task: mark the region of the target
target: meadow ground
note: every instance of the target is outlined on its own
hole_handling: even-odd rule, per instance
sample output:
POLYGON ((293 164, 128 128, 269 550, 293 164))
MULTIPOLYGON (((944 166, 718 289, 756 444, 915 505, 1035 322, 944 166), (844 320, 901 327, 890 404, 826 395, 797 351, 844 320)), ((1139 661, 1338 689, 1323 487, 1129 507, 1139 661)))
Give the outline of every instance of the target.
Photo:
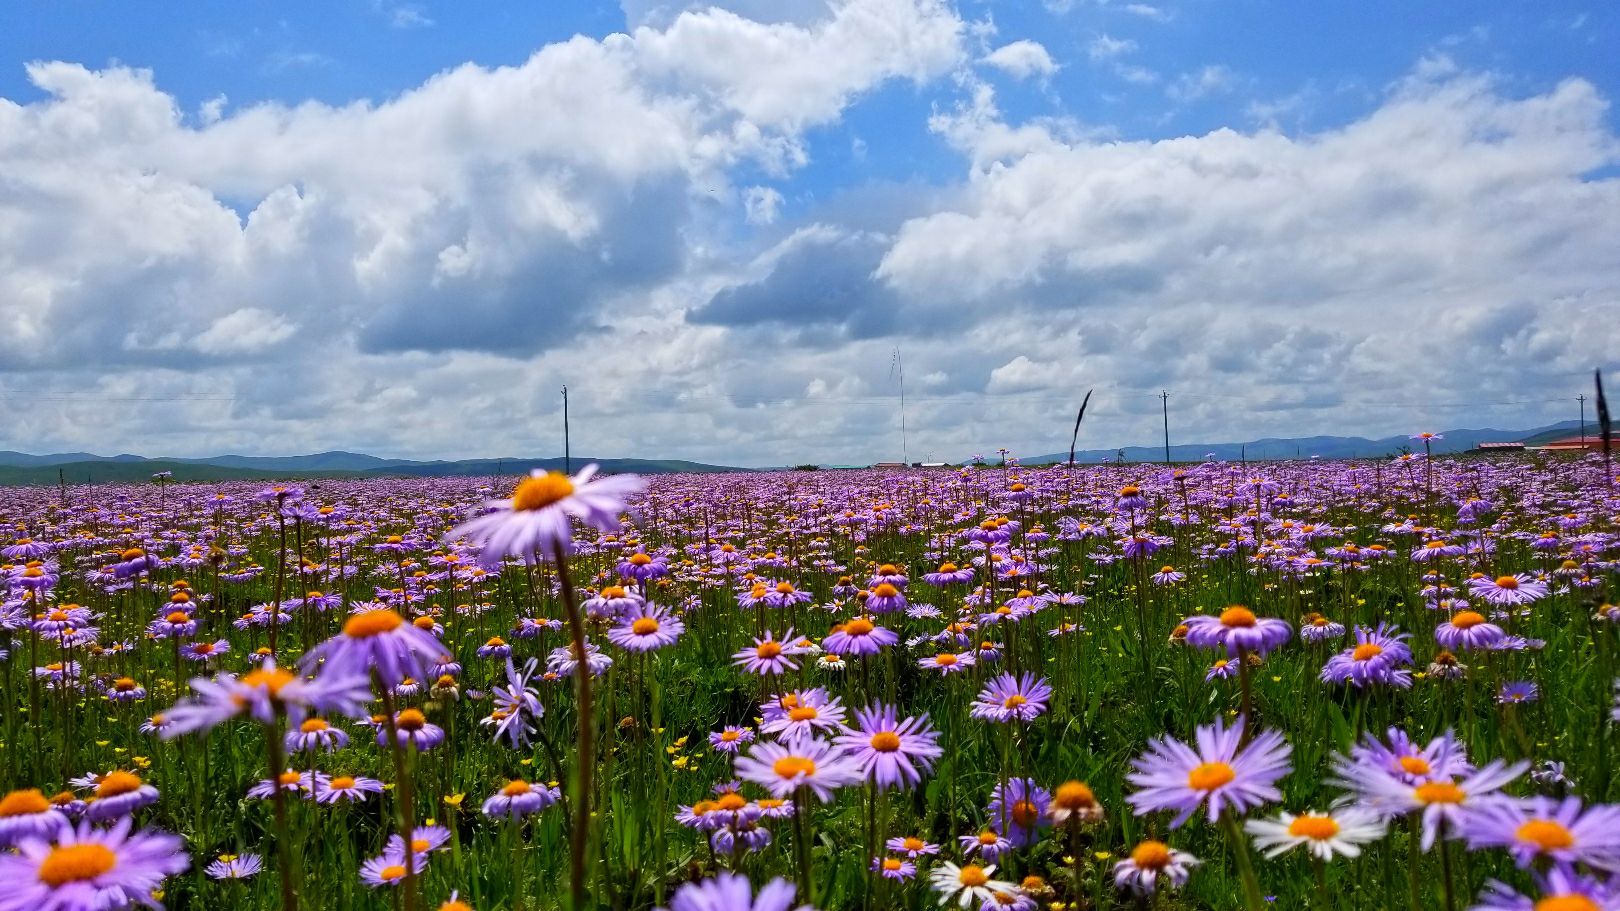
POLYGON ((1620 833, 1613 775, 1620 500, 1601 460, 1451 460, 1411 456, 1388 462, 761 473, 699 476, 388 480, 275 485, 170 483, 3 491, 0 514, 8 525, 0 783, 0 910, 170 908, 674 908, 683 911, 879 908, 1360 908, 1615 909, 1620 833))

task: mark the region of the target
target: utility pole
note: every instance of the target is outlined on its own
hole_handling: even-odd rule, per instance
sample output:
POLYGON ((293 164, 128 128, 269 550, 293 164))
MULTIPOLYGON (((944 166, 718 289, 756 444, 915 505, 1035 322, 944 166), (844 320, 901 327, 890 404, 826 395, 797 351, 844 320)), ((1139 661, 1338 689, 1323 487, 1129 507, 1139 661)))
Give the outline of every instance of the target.
POLYGON ((1580 407, 1580 441, 1583 451, 1586 443, 1585 416, 1584 404, 1586 400, 1586 394, 1582 393, 1577 396, 1580 407))
POLYGON ((1171 463, 1168 427, 1168 415, 1167 406, 1168 392, 1161 390, 1161 403, 1163 415, 1164 439, 1164 461, 1167 466, 1171 463))
POLYGON ((561 391, 563 407, 563 419, 565 462, 565 473, 572 475, 571 466, 571 456, 569 422, 569 404, 568 387, 563 385, 561 391))
POLYGON ((909 458, 908 454, 904 388, 903 363, 899 348, 895 347, 891 367, 891 377, 897 377, 899 385, 899 392, 902 438, 902 463, 909 467, 909 458))

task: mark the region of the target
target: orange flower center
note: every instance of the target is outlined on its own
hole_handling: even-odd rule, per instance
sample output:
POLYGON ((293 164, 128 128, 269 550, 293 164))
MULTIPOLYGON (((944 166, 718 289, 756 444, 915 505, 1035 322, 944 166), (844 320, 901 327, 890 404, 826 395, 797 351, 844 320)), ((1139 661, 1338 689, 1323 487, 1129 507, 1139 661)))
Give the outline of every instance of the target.
POLYGON ((1404 756, 1399 759, 1400 766, 1406 773, 1416 776, 1421 776, 1430 774, 1432 767, 1426 759, 1416 756, 1404 756))
POLYGON ((782 649, 781 645, 773 641, 767 641, 759 645, 756 650, 757 656, 762 659, 772 659, 777 657, 782 653, 782 649))
POLYGON ((0 802, 0 818, 33 815, 48 811, 51 805, 38 788, 9 792, 0 802))
POLYGON ((968 865, 960 868, 958 875, 959 881, 964 887, 975 888, 984 886, 989 880, 988 875, 983 868, 977 865, 968 865))
POLYGON ((41 863, 37 872, 38 879, 55 889, 73 883, 93 880, 112 871, 117 866, 117 855, 110 849, 98 843, 82 843, 60 846, 53 849, 41 863))
POLYGON ((1514 576, 1510 575, 1499 576, 1495 581, 1495 585, 1500 588, 1511 590, 1517 589, 1520 584, 1519 580, 1514 576))
POLYGON ((101 778, 97 785, 95 796, 99 798, 113 797, 139 790, 142 786, 141 780, 134 774, 123 771, 114 771, 101 778))
POLYGON ((1187 782, 1189 787, 1195 790, 1209 792, 1232 782, 1235 778, 1235 771, 1229 764, 1222 762, 1213 762, 1198 765, 1188 773, 1187 782))
POLYGON ((1219 617, 1221 624, 1226 627, 1238 627, 1245 628, 1257 626, 1257 619, 1254 613, 1245 607, 1234 605, 1224 610, 1219 617))
POLYGON ((791 709, 788 713, 790 719, 794 721, 805 721, 812 720, 820 716, 816 708, 809 706, 799 706, 791 709))
POLYGON ((391 632, 401 626, 404 621, 400 615, 391 609, 381 608, 358 613, 350 617, 344 624, 343 634, 351 638, 368 638, 391 632))
POLYGON ((1156 871, 1165 868, 1171 863, 1172 857, 1170 850, 1167 845, 1161 842, 1149 840, 1142 842, 1134 848, 1131 854, 1132 861, 1139 869, 1156 871))
POLYGON ((774 773, 784 779, 791 779, 802 775, 807 777, 814 775, 816 768, 814 761, 804 757, 786 756, 774 761, 773 768, 774 773))
POLYGON ((898 751, 901 746, 901 739, 897 734, 891 731, 881 731, 871 736, 869 743, 874 750, 885 753, 898 751))
POLYGON ((416 709, 405 709, 400 711, 396 719, 396 727, 401 730, 412 731, 421 731, 427 722, 422 712, 416 709))
POLYGON ((631 630, 634 634, 643 636, 655 633, 660 629, 659 621, 651 617, 639 617, 631 624, 631 630))
POLYGON ((1414 796, 1423 804, 1459 804, 1466 798, 1466 793, 1458 786, 1449 782, 1430 782, 1417 787, 1414 792, 1414 796))
POLYGON ((345 790, 352 789, 355 785, 355 779, 350 776, 339 776, 332 778, 329 782, 329 787, 334 790, 345 790))
POLYGON ((1086 784, 1078 781, 1069 781, 1059 786, 1054 795, 1053 804, 1061 808, 1071 810, 1087 809, 1096 806, 1096 801, 1094 793, 1086 784))
POLYGON ((1030 827, 1035 824, 1039 816, 1039 808, 1032 802, 1028 800, 1022 800, 1014 803, 1011 812, 1011 819, 1020 826, 1030 827))
POLYGON ((1478 612, 1466 610, 1455 614, 1451 621, 1452 625, 1459 629, 1469 629, 1486 622, 1486 618, 1478 612))
POLYGON ((252 688, 265 687, 271 696, 277 695, 282 687, 296 679, 295 675, 290 671, 280 668, 263 668, 247 673, 240 678, 241 683, 252 688))
POLYGON ((552 471, 542 475, 529 477, 520 482, 513 493, 512 504, 514 510, 525 511, 537 510, 551 505, 571 495, 574 491, 574 485, 569 477, 559 472, 552 471))
POLYGON ((844 630, 848 635, 866 635, 871 633, 875 628, 872 622, 864 618, 857 618, 850 621, 845 625, 844 630))
POLYGON ((522 780, 515 780, 510 782, 503 787, 501 792, 504 796, 511 797, 519 796, 530 793, 532 790, 530 784, 522 780))
POLYGON ((1368 661, 1378 656, 1383 653, 1384 649, 1380 646, 1374 643, 1364 643, 1359 645, 1353 650, 1352 655, 1353 660, 1360 662, 1368 661))
POLYGON ((943 653, 936 656, 936 663, 941 666, 952 666, 956 664, 958 660, 956 654, 947 653, 943 653))
POLYGON ((1329 816, 1302 815, 1295 818, 1290 824, 1288 830, 1290 835, 1321 841, 1331 839, 1339 833, 1340 829, 1338 822, 1329 816))
POLYGON ((1570 830, 1556 821, 1545 819, 1532 819, 1519 827, 1516 832, 1516 839, 1536 845, 1540 851, 1549 852, 1572 847, 1576 841, 1570 830))

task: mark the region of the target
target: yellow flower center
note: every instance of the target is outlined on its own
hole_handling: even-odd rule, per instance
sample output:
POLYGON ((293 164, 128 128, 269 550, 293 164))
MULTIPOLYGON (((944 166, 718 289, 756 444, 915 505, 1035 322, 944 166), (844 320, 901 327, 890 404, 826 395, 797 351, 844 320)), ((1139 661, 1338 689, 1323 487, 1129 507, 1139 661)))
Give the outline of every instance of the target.
POLYGON ((886 858, 882 864, 884 871, 897 872, 902 868, 902 862, 895 858, 886 858))
POLYGON ((1547 819, 1532 819, 1519 827, 1516 832, 1516 839, 1536 845, 1540 851, 1549 852, 1572 847, 1576 840, 1569 829, 1555 821, 1547 819))
POLYGON ((999 840, 999 835, 992 831, 987 830, 981 832, 977 838, 978 842, 982 845, 995 845, 999 840))
POLYGON ((1016 823, 1027 828, 1033 826, 1039 818, 1039 808, 1032 802, 1028 800, 1016 801, 1011 810, 1011 818, 1016 823))
POLYGON ((1004 707, 1008 709, 1012 709, 1020 707, 1026 704, 1028 700, 1023 696, 1018 694, 1014 694, 1004 699, 1004 707))
POLYGON ((1140 869, 1155 871, 1163 869, 1171 863, 1172 857, 1170 850, 1166 844, 1158 841, 1149 840, 1142 842, 1134 848, 1131 854, 1131 858, 1136 867, 1140 869))
POLYGON ((133 773, 122 771, 114 771, 101 778, 97 785, 95 796, 99 798, 113 797, 137 791, 142 787, 142 781, 133 773))
POLYGON ((857 618, 846 623, 843 631, 850 635, 866 635, 871 633, 875 628, 872 622, 864 618, 857 618))
POLYGON ((401 626, 404 621, 400 615, 391 609, 381 608, 365 611, 351 616, 344 624, 343 633, 350 638, 368 638, 391 632, 401 626))
POLYGON ((339 776, 332 778, 329 782, 329 787, 334 790, 345 790, 352 789, 355 785, 355 779, 350 776, 339 776))
POLYGON ((72 883, 92 880, 111 872, 117 866, 117 855, 110 849, 97 843, 82 843, 61 846, 53 849, 41 863, 37 872, 38 879, 55 889, 72 883))
POLYGON ((721 740, 724 742, 733 742, 739 739, 741 732, 734 730, 726 730, 721 733, 721 740))
POLYGON ((1404 756, 1399 759, 1400 766, 1406 773, 1416 776, 1422 776, 1430 774, 1432 767, 1426 759, 1418 756, 1404 756))
POLYGON ((643 636, 655 633, 660 629, 659 621, 651 617, 639 617, 631 624, 631 630, 634 634, 643 636))
POLYGON ((652 558, 647 554, 638 552, 633 554, 629 558, 629 562, 634 565, 639 566, 644 566, 652 563, 652 558))
POLYGON ((926 845, 921 839, 914 837, 906 837, 903 842, 904 849, 908 851, 919 851, 926 845))
POLYGON ((318 718, 308 718, 300 724, 300 730, 304 733, 314 733, 324 731, 329 728, 329 724, 323 720, 318 718))
POLYGON ((1384 649, 1380 646, 1374 643, 1364 643, 1359 645, 1353 650, 1352 655, 1353 660, 1360 662, 1368 661, 1378 656, 1383 653, 1384 649))
POLYGON ((1078 781, 1069 781, 1059 786, 1055 792, 1053 799, 1053 804, 1063 809, 1074 810, 1086 809, 1096 806, 1096 801, 1094 793, 1086 784, 1078 781))
POLYGON ((812 720, 820 716, 816 708, 809 706, 801 706, 791 709, 788 713, 789 718, 794 721, 805 721, 812 720))
POLYGON ((391 865, 382 869, 378 874, 380 879, 386 882, 395 882, 403 879, 406 873, 406 868, 402 865, 391 865))
POLYGON ((1219 619, 1222 625, 1226 627, 1234 627, 1247 628, 1256 626, 1257 619, 1254 613, 1247 608, 1239 605, 1234 605, 1221 612, 1219 619))
POLYGON ((1430 782, 1419 786, 1414 790, 1414 795, 1418 801, 1426 805, 1431 804, 1459 804, 1466 798, 1466 792, 1455 784, 1448 782, 1430 782))
POLYGON ((782 653, 782 649, 781 645, 773 641, 767 641, 757 646, 756 653, 759 658, 769 660, 777 657, 782 653))
POLYGON ((946 653, 942 653, 937 655, 935 660, 937 665, 949 667, 955 665, 958 661, 956 654, 946 653))
POLYGON ((1290 835, 1321 841, 1331 839, 1339 833, 1340 829, 1338 822, 1329 816, 1307 815, 1297 816, 1290 824, 1288 830, 1290 835))
POLYGON ((0 802, 0 818, 39 814, 50 809, 50 803, 39 789, 27 789, 9 792, 0 802))
POLYGON ((1519 580, 1514 576, 1510 575, 1499 576, 1495 581, 1495 585, 1500 588, 1511 590, 1517 589, 1520 584, 1519 580))
POLYGON ((1601 911, 1600 906, 1592 899, 1586 896, 1577 894, 1570 894, 1559 896, 1550 896, 1537 901, 1533 907, 1533 911, 1601 911))
POLYGON ((1454 627, 1466 630, 1486 622, 1486 618, 1481 614, 1475 611, 1463 610, 1454 615, 1451 622, 1454 627))
POLYGON ((567 476, 559 472, 552 471, 542 475, 529 477, 520 482, 513 493, 512 502, 513 509, 523 511, 537 510, 551 505, 571 495, 574 491, 573 481, 567 476))
POLYGON ((816 768, 815 761, 804 757, 786 756, 774 761, 773 768, 775 774, 784 779, 791 779, 802 775, 807 777, 814 775, 816 768))
POLYGON ((422 712, 416 709, 405 709, 400 711, 396 719, 396 727, 401 730, 410 731, 421 731, 427 722, 422 712))
POLYGON ((872 748, 880 752, 894 752, 899 750, 901 746, 901 739, 897 734, 891 731, 881 731, 871 736, 869 743, 872 748))
POLYGON ((719 797, 715 803, 718 809, 729 811, 735 811, 743 808, 747 802, 745 798, 734 792, 729 792, 719 797))
POLYGON ((959 881, 963 886, 971 888, 982 887, 989 881, 989 877, 982 867, 975 865, 968 865, 960 868, 958 875, 959 881))
POLYGON ((276 696, 282 687, 296 679, 295 675, 290 671, 280 668, 262 668, 248 673, 239 678, 242 684, 252 688, 265 687, 271 696, 276 696))
POLYGON ((1195 790, 1209 792, 1232 782, 1235 778, 1235 771, 1229 764, 1222 762, 1213 762, 1198 765, 1188 773, 1187 782, 1189 787, 1195 790))

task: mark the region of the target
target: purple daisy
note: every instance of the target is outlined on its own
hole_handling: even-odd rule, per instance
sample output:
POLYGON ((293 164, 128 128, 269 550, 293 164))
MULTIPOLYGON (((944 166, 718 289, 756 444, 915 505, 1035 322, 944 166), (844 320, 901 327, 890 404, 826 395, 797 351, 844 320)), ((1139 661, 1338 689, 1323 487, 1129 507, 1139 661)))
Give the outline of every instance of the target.
POLYGON ((1245 606, 1233 605, 1225 609, 1218 615, 1196 615, 1185 620, 1188 643, 1201 648, 1224 647, 1229 656, 1235 657, 1241 653, 1246 652, 1263 656, 1288 641, 1292 635, 1292 626, 1282 619, 1258 617, 1245 606))
POLYGON ((1565 866, 1581 863, 1613 872, 1620 871, 1620 806, 1598 805, 1584 808, 1578 797, 1567 797, 1561 800, 1545 797, 1524 799, 1499 799, 1484 805, 1467 817, 1461 832, 1471 850, 1500 848, 1509 851, 1520 867, 1526 868, 1543 859, 1565 866))
POLYGON ((489 569, 499 565, 509 555, 529 563, 554 550, 561 550, 571 542, 570 520, 576 517, 588 525, 604 531, 618 531, 628 497, 644 489, 644 482, 636 475, 616 475, 593 480, 599 468, 593 462, 573 476, 536 469, 520 482, 509 499, 488 501, 486 507, 495 510, 456 526, 445 536, 447 540, 467 539, 479 545, 478 560, 489 569))
POLYGON ((1004 673, 988 681, 977 697, 971 709, 971 716, 1004 723, 1015 720, 1028 723, 1045 712, 1052 693, 1050 685, 1043 679, 1027 672, 1017 678, 1012 673, 1004 673))
POLYGON ((649 603, 642 605, 639 611, 624 618, 623 622, 608 631, 607 636, 610 642, 629 651, 639 652, 650 651, 671 645, 686 631, 684 622, 670 613, 667 609, 649 603))
POLYGON ((791 911, 813 911, 809 905, 800 905, 794 908, 795 886, 780 878, 773 879, 755 895, 748 879, 740 874, 722 872, 710 879, 684 885, 676 892, 668 907, 659 911, 791 911))
POLYGON ((1282 797, 1274 784, 1288 773, 1291 748, 1276 731, 1262 731, 1246 747, 1242 746, 1244 722, 1227 729, 1218 718, 1214 725, 1198 727, 1195 747, 1168 737, 1152 740, 1147 753, 1133 761, 1133 772, 1126 778, 1140 789, 1127 797, 1138 815, 1165 809, 1178 812, 1170 827, 1178 828, 1207 802, 1208 817, 1213 823, 1228 806, 1239 814, 1282 797))
POLYGON ((933 767, 933 762, 944 753, 938 742, 939 734, 930 726, 926 715, 899 720, 896 709, 892 706, 878 704, 856 712, 857 726, 855 730, 837 736, 834 741, 859 763, 863 775, 881 789, 915 786, 933 767))
POLYGON ((152 831, 130 833, 131 821, 125 817, 107 829, 93 828, 88 822, 62 829, 53 843, 37 838, 25 838, 16 847, 16 853, 0 854, 0 881, 7 884, 0 896, 0 911, 98 911, 127 908, 137 904, 157 907, 151 896, 167 877, 184 871, 190 866, 179 837, 152 831))
MULTIPOLYGON (((856 617, 838 627, 824 639, 823 646, 827 652, 837 655, 848 655, 865 656, 877 654, 883 648, 895 644, 899 639, 897 634, 887 629, 874 625, 868 617, 856 617)), ((867 603, 868 608, 872 607, 870 598, 867 603)))

